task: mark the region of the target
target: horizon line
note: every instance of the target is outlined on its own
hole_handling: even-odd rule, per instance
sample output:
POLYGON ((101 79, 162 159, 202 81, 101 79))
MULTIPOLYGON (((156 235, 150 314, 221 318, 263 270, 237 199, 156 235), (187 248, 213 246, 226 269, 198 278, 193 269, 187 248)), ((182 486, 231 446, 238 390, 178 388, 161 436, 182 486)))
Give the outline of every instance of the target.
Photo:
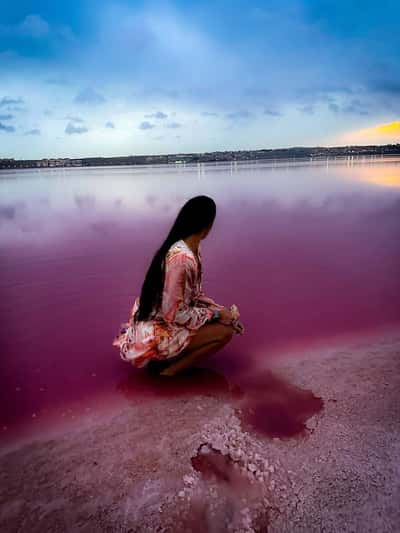
POLYGON ((50 156, 32 159, 5 157, 1 156, 0 160, 29 161, 35 161, 55 159, 82 159, 101 158, 108 159, 122 157, 151 157, 179 155, 197 155, 219 153, 231 153, 248 152, 271 151, 288 150, 299 149, 326 149, 349 148, 381 148, 391 146, 400 146, 400 142, 398 143, 375 144, 365 145, 350 144, 329 146, 330 145, 305 146, 299 145, 286 147, 270 148, 235 149, 189 152, 171 152, 163 153, 141 154, 116 155, 104 156, 99 155, 81 156, 67 156, 69 157, 50 156))

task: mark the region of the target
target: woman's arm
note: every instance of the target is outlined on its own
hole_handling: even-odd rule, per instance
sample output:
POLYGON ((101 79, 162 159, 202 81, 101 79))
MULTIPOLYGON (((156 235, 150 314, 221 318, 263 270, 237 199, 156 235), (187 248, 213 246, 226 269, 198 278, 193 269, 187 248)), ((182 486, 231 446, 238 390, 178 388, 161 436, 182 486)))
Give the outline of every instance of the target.
POLYGON ((208 321, 212 319, 213 311, 212 307, 196 306, 196 302, 190 302, 190 296, 192 293, 192 288, 195 278, 195 268, 187 254, 181 252, 166 258, 165 280, 161 308, 164 320, 169 323, 174 323, 185 327, 194 330, 198 329, 208 321), (189 304, 194 303, 194 305, 189 304))
POLYGON ((202 303, 213 309, 217 309, 219 310, 223 308, 224 308, 224 306, 215 302, 212 298, 209 297, 201 290, 199 294, 198 294, 196 298, 196 302, 202 303))
MULTIPOLYGON (((202 289, 202 281, 200 277, 199 287, 199 291, 195 299, 196 301, 197 302, 203 305, 205 304, 206 305, 214 310, 220 310, 226 307, 222 305, 217 303, 210 297, 206 295, 202 289)), ((202 265, 202 256, 201 251, 199 246, 198 252, 199 258, 202 265)))

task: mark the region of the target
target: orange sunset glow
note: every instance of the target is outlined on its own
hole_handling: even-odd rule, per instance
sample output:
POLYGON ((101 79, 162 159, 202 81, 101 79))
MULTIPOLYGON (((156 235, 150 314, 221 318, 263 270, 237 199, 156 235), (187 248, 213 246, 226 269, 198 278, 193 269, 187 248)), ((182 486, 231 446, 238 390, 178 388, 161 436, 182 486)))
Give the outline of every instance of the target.
POLYGON ((400 121, 394 121, 389 123, 378 124, 372 127, 355 130, 346 133, 340 137, 340 142, 345 142, 358 144, 369 143, 367 144, 396 143, 400 142, 400 121))

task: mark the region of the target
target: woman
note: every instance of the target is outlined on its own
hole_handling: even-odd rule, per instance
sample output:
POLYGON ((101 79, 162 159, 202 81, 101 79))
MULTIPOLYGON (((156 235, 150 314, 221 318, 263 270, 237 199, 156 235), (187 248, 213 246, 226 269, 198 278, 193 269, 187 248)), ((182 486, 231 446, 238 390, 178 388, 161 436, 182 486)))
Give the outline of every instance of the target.
POLYGON ((140 296, 135 299, 131 312, 129 322, 123 324, 112 345, 119 347, 122 359, 130 362, 136 367, 146 367, 163 375, 171 376, 210 354, 216 352, 231 340, 234 332, 243 333, 244 329, 239 320, 239 311, 235 305, 228 309, 205 295, 202 290, 202 264, 200 246, 200 241, 206 237, 211 229, 216 215, 216 204, 211 198, 201 195, 190 199, 181 209, 166 239, 154 256, 145 277, 140 296))

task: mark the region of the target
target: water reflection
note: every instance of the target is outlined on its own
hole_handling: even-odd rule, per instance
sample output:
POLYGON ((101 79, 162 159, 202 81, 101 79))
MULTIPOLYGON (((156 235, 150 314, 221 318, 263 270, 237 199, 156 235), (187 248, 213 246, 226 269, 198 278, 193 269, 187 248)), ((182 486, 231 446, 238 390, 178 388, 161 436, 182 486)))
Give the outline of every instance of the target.
POLYGON ((127 372, 127 376, 117 384, 117 390, 129 399, 137 400, 139 398, 148 397, 164 397, 206 395, 230 396, 240 393, 235 387, 231 386, 227 379, 222 374, 206 368, 189 368, 180 374, 169 378, 157 375, 150 375, 146 370, 131 369, 127 372))
POLYGON ((117 387, 118 391, 130 400, 135 400, 162 397, 169 398, 180 396, 214 396, 223 397, 232 403, 236 410, 244 428, 252 431, 257 430, 260 434, 270 437, 289 438, 300 435, 304 435, 306 431, 306 420, 323 409, 323 402, 321 398, 317 397, 309 390, 304 390, 287 382, 270 371, 266 370, 254 373, 244 371, 244 375, 237 375, 238 384, 228 380, 223 374, 209 368, 191 368, 173 377, 153 376, 143 370, 130 370, 125 379, 121 380, 117 387))

